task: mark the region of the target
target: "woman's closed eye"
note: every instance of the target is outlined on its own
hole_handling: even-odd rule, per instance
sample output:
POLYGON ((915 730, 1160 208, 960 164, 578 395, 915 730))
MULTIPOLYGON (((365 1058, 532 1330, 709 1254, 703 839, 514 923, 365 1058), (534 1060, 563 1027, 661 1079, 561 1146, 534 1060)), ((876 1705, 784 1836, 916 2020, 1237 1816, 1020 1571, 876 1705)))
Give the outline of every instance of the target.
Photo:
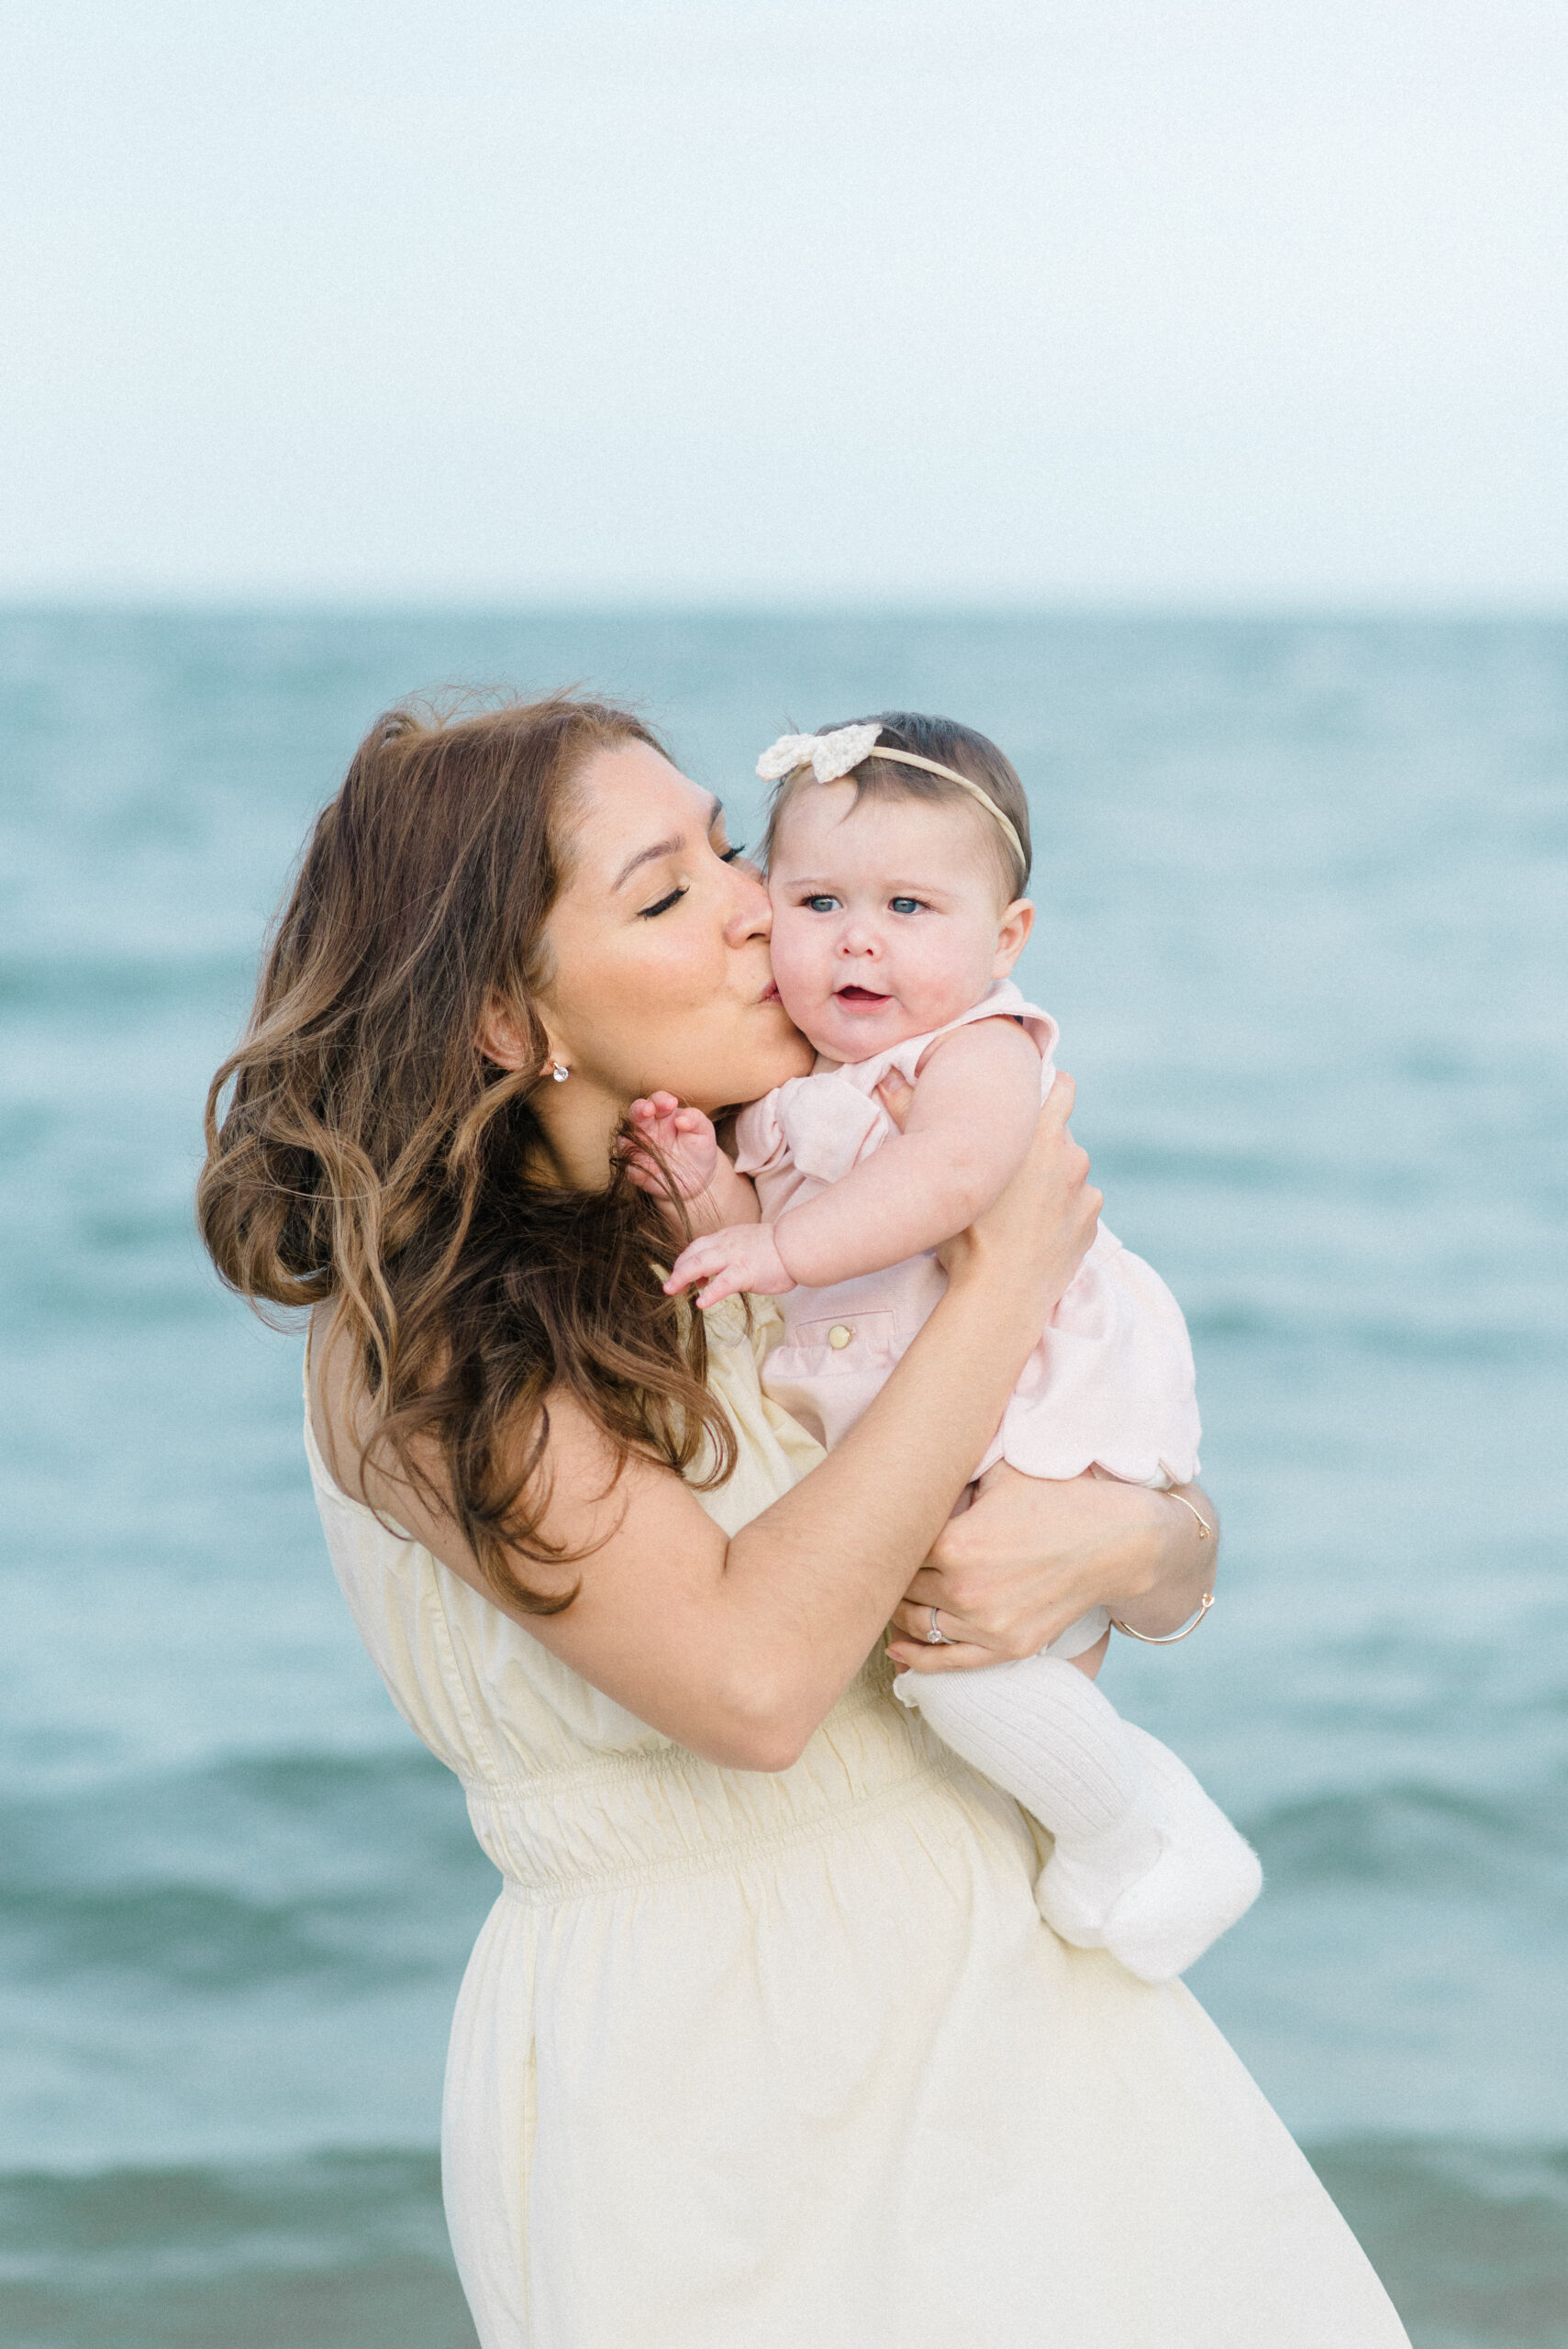
MULTIPOLYGON (((655 902, 639 909, 639 918, 646 920, 659 917, 671 909, 687 894, 690 884, 684 880, 680 885, 655 902)), ((715 852, 721 862, 730 865, 744 857, 744 843, 731 847, 717 848, 715 852)))

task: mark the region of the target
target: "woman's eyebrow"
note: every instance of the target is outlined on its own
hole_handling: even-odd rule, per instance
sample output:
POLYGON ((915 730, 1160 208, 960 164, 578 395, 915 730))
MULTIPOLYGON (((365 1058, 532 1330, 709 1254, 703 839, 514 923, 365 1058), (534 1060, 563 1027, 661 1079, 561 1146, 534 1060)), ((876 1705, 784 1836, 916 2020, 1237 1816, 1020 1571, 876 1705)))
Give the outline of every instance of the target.
MULTIPOLYGON (((635 852, 621 869, 612 885, 612 890, 618 890, 634 872, 646 863, 664 856, 679 852, 686 844, 686 835, 683 833, 650 845, 635 852)), ((711 800, 705 829, 710 829, 722 809, 722 802, 715 796, 711 800)))

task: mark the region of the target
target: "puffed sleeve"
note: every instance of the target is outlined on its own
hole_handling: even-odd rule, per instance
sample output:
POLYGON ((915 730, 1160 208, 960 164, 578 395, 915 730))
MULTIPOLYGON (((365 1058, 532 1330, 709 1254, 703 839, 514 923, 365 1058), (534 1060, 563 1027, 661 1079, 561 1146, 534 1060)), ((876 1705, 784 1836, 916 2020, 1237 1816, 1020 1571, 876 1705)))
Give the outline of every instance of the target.
POLYGON ((737 1119, 735 1130, 737 1173, 748 1176, 775 1173, 788 1163, 788 1146, 780 1115, 780 1103, 787 1086, 775 1089, 742 1108, 737 1119))
POLYGON ((738 1171, 744 1174, 769 1174, 787 1162, 797 1174, 828 1184, 838 1181, 892 1131, 891 1122, 878 1103, 832 1071, 791 1080, 742 1112, 737 1125, 738 1171))

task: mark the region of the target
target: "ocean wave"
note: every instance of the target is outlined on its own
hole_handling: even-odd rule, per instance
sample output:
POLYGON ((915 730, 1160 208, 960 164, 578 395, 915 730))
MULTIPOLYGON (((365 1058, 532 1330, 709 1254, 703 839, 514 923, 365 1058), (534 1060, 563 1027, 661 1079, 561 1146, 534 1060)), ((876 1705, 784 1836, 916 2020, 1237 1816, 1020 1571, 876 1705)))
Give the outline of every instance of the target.
POLYGON ((1362 2140, 1311 2149, 1314 2165, 1366 2248, 1419 2349, 1558 2349, 1568 2337, 1568 2147, 1515 2148, 1456 2142, 1407 2143, 1362 2140))
POLYGON ((433 2151, 370 2149, 222 2166, 121 2169, 83 2176, 16 2173, 0 2177, 0 2334, 13 2349, 189 2349, 218 2340, 233 2349, 471 2349, 475 2339, 453 2270, 440 2205, 439 2161, 433 2151))
POLYGON ((1299 1303, 1238 1301, 1189 1307, 1184 1317, 1195 1346, 1261 1346, 1298 1353, 1320 1374, 1336 1356, 1409 1362, 1558 1365, 1561 1358, 1560 1319, 1548 1291, 1538 1297, 1539 1320, 1490 1319, 1485 1299, 1475 1300, 1480 1309, 1470 1314, 1446 1304, 1429 1315, 1324 1313, 1305 1285, 1299 1303))
POLYGON ((1549 1881, 1568 1880, 1568 1832, 1561 1788, 1542 1786, 1523 1790, 1507 1799, 1483 1797, 1417 1781, 1373 1789, 1319 1795, 1249 1814, 1244 1824, 1262 1854, 1272 1890, 1346 1881, 1435 1896, 1457 1891, 1473 1897, 1490 1885, 1517 1900, 1523 1863, 1537 1894, 1546 1892, 1549 1881))
POLYGON ((336 1978, 368 1988, 418 1976, 451 1976, 498 1885, 473 1837, 456 1781, 417 1747, 373 1756, 289 1755, 117 1782, 91 1791, 6 1802, 0 1809, 0 1973, 31 1983, 139 1976, 167 1997, 336 1978))
MULTIPOLYGON (((433 2149, 369 2148, 316 2152, 277 2161, 114 2170, 77 2176, 18 2172, 0 2176, 0 2331, 15 2349, 171 2349, 217 2340, 236 2349, 472 2349, 473 2335, 453 2273, 439 2202, 439 2162, 433 2149)), ((1310 2146, 1313 2165, 1359 2236, 1421 2349, 1556 2349, 1568 2332, 1568 2146, 1506 2146, 1466 2141, 1355 2139, 1310 2146)))
POLYGON ((95 952, 90 948, 0 953, 0 1011, 83 1012, 116 1022, 128 1010, 143 1015, 150 1006, 179 1004, 213 1015, 214 1007, 233 1014, 242 1008, 255 977, 255 941, 248 941, 245 949, 228 952, 95 952))

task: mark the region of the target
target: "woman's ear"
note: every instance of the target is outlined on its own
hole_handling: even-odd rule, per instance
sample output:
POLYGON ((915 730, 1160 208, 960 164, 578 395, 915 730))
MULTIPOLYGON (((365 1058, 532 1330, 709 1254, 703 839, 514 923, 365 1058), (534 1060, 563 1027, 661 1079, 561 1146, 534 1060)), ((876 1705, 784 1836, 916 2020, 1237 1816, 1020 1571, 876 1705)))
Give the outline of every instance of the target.
POLYGON ((1032 931, 1035 911, 1032 902, 1023 897, 1013 901, 1003 913, 999 926, 997 950, 992 974, 996 979, 1007 977, 1016 964, 1032 931))
MULTIPOLYGON (((477 1036, 481 1052, 495 1065, 514 1071, 534 1065, 539 1058, 537 1030, 529 1019, 502 996, 494 992, 487 999, 477 1036)), ((554 1041, 547 1033, 545 1058, 555 1051, 554 1041)))

